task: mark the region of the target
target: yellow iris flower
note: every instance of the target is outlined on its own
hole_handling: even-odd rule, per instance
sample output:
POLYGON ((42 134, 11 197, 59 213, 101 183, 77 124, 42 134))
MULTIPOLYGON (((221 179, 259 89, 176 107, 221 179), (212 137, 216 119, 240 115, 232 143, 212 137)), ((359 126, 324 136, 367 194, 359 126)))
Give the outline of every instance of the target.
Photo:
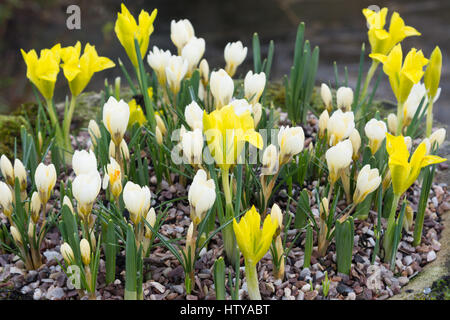
POLYGON ((422 168, 429 165, 439 163, 447 160, 447 159, 432 155, 426 155, 427 151, 426 144, 423 142, 419 145, 409 160, 410 154, 408 150, 403 136, 394 136, 386 132, 387 139, 386 144, 386 148, 389 155, 389 167, 391 175, 394 194, 398 196, 402 195, 414 182, 417 178, 422 168))
POLYGON ((423 67, 428 63, 428 59, 425 58, 421 50, 418 51, 414 48, 409 51, 404 60, 402 65, 403 55, 401 45, 397 44, 387 56, 382 54, 372 54, 369 56, 383 63, 383 70, 388 76, 393 91, 399 103, 403 104, 408 97, 413 85, 418 83, 422 77, 424 73, 423 67))
POLYGON ((254 206, 248 211, 247 211, 238 223, 235 218, 233 221, 233 227, 238 245, 247 262, 252 265, 256 265, 263 257, 269 249, 278 226, 278 224, 276 220, 272 218, 270 214, 267 215, 264 221, 262 230, 260 227, 261 220, 260 215, 256 210, 254 206))
POLYGON ((263 141, 261 135, 254 130, 254 122, 252 117, 250 111, 246 110, 238 115, 232 105, 228 105, 218 110, 216 110, 208 114, 204 111, 203 122, 203 128, 211 155, 215 158, 216 164, 224 170, 228 170, 237 160, 243 148, 246 141, 259 149, 263 148, 263 141))
POLYGON ((73 96, 78 96, 85 88, 95 72, 98 72, 115 66, 114 62, 106 57, 99 57, 95 47, 87 43, 84 49, 83 55, 80 56, 81 52, 81 43, 78 41, 75 46, 69 46, 61 49, 61 57, 64 63, 61 65, 65 76, 68 80, 70 89, 73 96))
POLYGON ((137 104, 135 99, 133 99, 128 103, 130 110, 130 115, 128 125, 128 129, 132 127, 135 123, 139 123, 141 127, 147 120, 140 105, 137 104))
POLYGON ((59 70, 61 46, 62 45, 58 44, 49 49, 43 49, 40 53, 40 57, 38 57, 35 49, 31 50, 27 53, 21 48, 21 52, 27 66, 27 77, 38 89, 47 101, 53 97, 55 84, 59 70))
POLYGON ((137 39, 139 44, 141 56, 143 58, 147 51, 149 43, 149 39, 154 29, 153 24, 157 14, 157 9, 154 9, 151 15, 142 9, 139 15, 139 25, 136 21, 123 3, 121 5, 121 11, 118 15, 115 25, 115 32, 121 44, 124 48, 133 65, 137 68, 138 64, 134 40, 137 39))
POLYGON ((378 12, 366 8, 362 11, 366 19, 369 26, 368 36, 371 46, 373 54, 379 54, 388 55, 394 46, 402 41, 407 37, 412 36, 417 36, 421 35, 415 28, 405 25, 404 21, 397 12, 394 12, 391 17, 389 31, 385 30, 384 27, 386 22, 387 8, 383 8, 378 12))

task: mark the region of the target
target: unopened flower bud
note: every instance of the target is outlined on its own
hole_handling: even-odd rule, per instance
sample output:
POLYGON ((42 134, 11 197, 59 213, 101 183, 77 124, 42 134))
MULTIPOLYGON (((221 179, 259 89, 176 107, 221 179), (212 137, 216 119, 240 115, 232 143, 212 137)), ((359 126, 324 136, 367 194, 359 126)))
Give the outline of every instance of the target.
POLYGON ((89 265, 91 260, 91 249, 89 243, 86 239, 82 239, 80 242, 80 248, 82 260, 84 265, 89 265))

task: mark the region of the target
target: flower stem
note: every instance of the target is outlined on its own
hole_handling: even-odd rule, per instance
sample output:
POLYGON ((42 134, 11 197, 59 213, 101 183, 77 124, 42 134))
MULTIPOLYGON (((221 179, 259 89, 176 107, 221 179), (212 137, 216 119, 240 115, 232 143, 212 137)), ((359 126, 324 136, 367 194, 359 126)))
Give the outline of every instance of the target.
POLYGON ((72 119, 76 104, 77 96, 72 96, 69 107, 66 111, 65 114, 63 122, 63 133, 64 141, 65 145, 64 145, 67 150, 68 151, 72 151, 72 149, 70 139, 70 127, 72 119))
POLYGON ((403 103, 398 102, 397 113, 397 122, 396 135, 398 136, 402 134, 403 126, 403 103))
POLYGON ((251 300, 261 300, 261 295, 260 295, 258 279, 256 265, 246 259, 245 260, 245 271, 247 283, 248 293, 251 300))
POLYGON ((378 67, 379 63, 378 61, 372 60, 372 63, 370 67, 366 76, 362 91, 360 98, 360 101, 362 101, 366 96, 368 88, 373 77, 378 67))
POLYGON ((426 129, 426 137, 430 137, 432 129, 433 121, 433 98, 429 98, 429 101, 427 109, 426 129))
POLYGON ((383 246, 385 250, 385 254, 384 261, 386 262, 390 262, 392 253, 392 248, 394 240, 395 230, 396 225, 395 220, 395 215, 396 211, 400 198, 401 195, 395 195, 394 193, 394 195, 389 216, 388 218, 388 222, 386 232, 383 239, 383 246))

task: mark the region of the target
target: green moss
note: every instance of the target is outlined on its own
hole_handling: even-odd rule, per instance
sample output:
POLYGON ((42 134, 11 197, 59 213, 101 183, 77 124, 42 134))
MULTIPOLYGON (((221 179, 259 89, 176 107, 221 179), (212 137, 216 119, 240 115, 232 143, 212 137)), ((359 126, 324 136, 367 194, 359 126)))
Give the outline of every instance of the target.
POLYGON ((416 300, 450 300, 450 276, 444 276, 444 277, 436 281, 432 284, 431 290, 428 294, 422 293, 418 294, 413 298, 416 300))
POLYGON ((16 140, 17 146, 17 150, 20 156, 21 151, 20 130, 21 126, 29 127, 29 126, 26 120, 23 116, 7 115, 0 115, 0 154, 6 154, 9 158, 13 158, 14 154, 14 145, 16 140))

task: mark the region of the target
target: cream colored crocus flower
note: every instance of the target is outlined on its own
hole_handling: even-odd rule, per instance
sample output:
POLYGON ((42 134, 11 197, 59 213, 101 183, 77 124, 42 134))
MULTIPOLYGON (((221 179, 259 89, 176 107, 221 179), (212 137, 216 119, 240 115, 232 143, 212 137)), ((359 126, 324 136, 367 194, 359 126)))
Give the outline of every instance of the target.
POLYGON ((328 138, 330 146, 334 146, 339 142, 349 137, 350 133, 352 132, 355 127, 354 116, 353 112, 344 112, 339 109, 332 114, 327 123, 328 138))
POLYGON ((13 201, 12 193, 10 188, 7 184, 2 181, 0 181, 0 204, 2 208, 5 215, 5 216, 10 217, 13 211, 12 201, 13 201))
MULTIPOLYGON (((426 108, 428 104, 428 100, 426 86, 422 83, 418 83, 413 85, 411 90, 403 106, 403 124, 406 126, 410 124, 423 98, 422 108, 426 108)), ((436 102, 440 95, 440 87, 437 91, 436 95, 433 100, 433 103, 436 102)))
POLYGON ((329 114, 327 110, 324 110, 319 117, 319 136, 322 137, 325 135, 325 132, 327 129, 329 118, 329 114))
POLYGON ((278 172, 279 168, 279 157, 277 147, 271 143, 264 151, 262 160, 262 164, 261 175, 273 175, 278 172))
POLYGON ((197 67, 205 51, 205 39, 201 38, 192 37, 184 47, 183 47, 181 55, 188 63, 188 75, 192 75, 193 72, 197 67))
POLYGON ((161 146, 163 143, 163 137, 160 129, 158 128, 160 127, 156 127, 155 130, 155 134, 156 140, 158 145, 161 146))
POLYGON ((200 62, 199 67, 200 75, 202 82, 203 86, 206 87, 209 81, 209 65, 206 59, 202 59, 200 62))
POLYGON ((179 92, 180 88, 181 82, 184 78, 188 70, 188 61, 180 56, 171 56, 166 67, 166 76, 167 82, 171 91, 175 96, 179 92))
POLYGON ((91 259, 91 249, 88 240, 87 240, 83 238, 80 242, 80 250, 83 264, 87 267, 90 263, 91 259))
POLYGON ((188 105, 186 107, 184 113, 186 121, 192 130, 197 129, 197 128, 202 130, 203 128, 203 111, 198 104, 194 101, 193 101, 188 105))
POLYGON ((189 189, 188 195, 188 199, 190 204, 191 211, 190 212, 190 217, 196 227, 204 218, 207 212, 214 204, 216 197, 215 183, 213 179, 207 180, 207 176, 204 170, 200 169, 197 172, 189 189))
POLYGON ((283 256, 284 250, 282 242, 282 238, 280 233, 283 227, 283 216, 282 212, 280 208, 277 204, 274 204, 270 212, 272 219, 278 226, 277 230, 274 236, 274 244, 272 244, 272 248, 277 253, 271 257, 274 259, 279 259, 278 263, 274 264, 274 268, 273 272, 276 279, 283 279, 285 270, 285 260, 283 256))
POLYGON ((338 108, 344 111, 349 111, 351 110, 351 106, 353 102, 353 91, 351 88, 347 87, 339 87, 336 93, 337 104, 337 108, 338 108))
POLYGON ((166 75, 165 70, 169 60, 172 55, 169 50, 164 51, 153 45, 153 51, 150 51, 147 57, 147 61, 150 66, 156 74, 158 81, 161 86, 165 87, 166 79, 166 75))
POLYGON ((197 128, 192 131, 185 131, 181 137, 181 143, 185 159, 189 164, 193 165, 198 165, 202 163, 203 139, 203 134, 201 129, 197 128))
POLYGON ((194 29, 191 23, 188 19, 183 19, 178 21, 172 20, 171 23, 171 34, 170 36, 172 41, 177 48, 180 55, 183 48, 188 43, 190 39, 194 37, 195 35, 194 29))
MULTIPOLYGON (((149 225, 153 228, 155 226, 156 220, 156 213, 154 209, 155 208, 150 208, 149 212, 147 213, 146 220, 149 225)), ((150 228, 146 225, 145 226, 145 237, 149 239, 152 237, 152 232, 150 228)))
POLYGON ((74 213, 74 209, 72 203, 70 199, 66 194, 63 199, 63 205, 69 206, 68 207, 73 215, 74 213))
POLYGON ((250 70, 246 75, 244 81, 244 85, 245 97, 249 102, 250 104, 254 104, 258 102, 264 90, 266 82, 266 76, 264 72, 252 74, 254 73, 250 70))
POLYGON ((73 251, 71 247, 68 243, 65 242, 61 245, 60 250, 61 254, 63 257, 67 265, 71 265, 75 260, 73 251))
POLYGON ((101 136, 100 128, 95 120, 91 119, 89 122, 88 126, 88 130, 92 143, 94 147, 96 146, 98 141, 100 140, 101 136))
POLYGON ((224 56, 226 63, 225 71, 232 77, 235 73, 238 66, 243 62, 246 57, 247 53, 247 47, 243 47, 242 41, 236 41, 238 42, 228 43, 224 50, 224 56))
POLYGON ((0 159, 0 168, 2 175, 7 183, 11 186, 13 187, 15 183, 15 181, 14 170, 11 161, 4 155, 2 155, 0 159))
POLYGON ((372 119, 365 125, 365 133, 369 140, 369 146, 373 155, 377 152, 386 136, 387 128, 385 122, 380 120, 372 119))
POLYGON ((41 202, 46 205, 51 195, 51 193, 56 183, 56 172, 55 168, 53 164, 47 165, 40 163, 37 168, 35 172, 35 184, 37 188, 41 202))
POLYGON ((37 223, 39 219, 40 213, 42 206, 42 204, 40 200, 38 192, 34 191, 36 192, 33 192, 30 203, 30 215, 32 220, 35 224, 37 223))
MULTIPOLYGON (((124 160, 127 161, 129 160, 130 156, 128 146, 124 139, 122 140, 120 144, 120 155, 123 156, 124 160)), ((109 147, 109 157, 111 157, 115 158, 116 154, 116 147, 113 141, 111 139, 109 147)))
POLYGON ((147 214, 150 207, 151 195, 149 188, 147 186, 141 187, 137 184, 130 181, 128 181, 125 186, 123 193, 123 198, 125 206, 130 213, 130 218, 134 225, 136 225, 140 223, 142 217, 147 214))
POLYGON ((25 192, 27 187, 27 172, 21 160, 17 159, 15 159, 14 164, 14 174, 15 178, 18 178, 21 192, 25 192))
POLYGON ((110 163, 106 166, 104 179, 103 180, 103 189, 106 189, 110 184, 110 189, 115 199, 118 199, 122 191, 122 175, 120 165, 116 162, 114 158, 110 157, 110 163))
POLYGON ((21 244, 23 243, 22 240, 21 234, 15 226, 11 226, 10 228, 10 232, 13 238, 16 243, 21 244))
POLYGON ((259 102, 252 105, 252 112, 254 120, 254 125, 256 129, 258 125, 262 115, 262 106, 259 102))
POLYGON ((398 123, 397 117, 394 113, 390 113, 387 118, 388 129, 391 134, 395 134, 397 129, 397 121, 398 123))
POLYGON ((339 178, 343 170, 345 170, 350 165, 352 161, 352 157, 353 149, 351 141, 348 139, 343 141, 336 144, 336 146, 332 147, 327 150, 325 155, 329 172, 329 179, 331 184, 334 184, 339 178))
POLYGON ((445 140, 446 135, 446 131, 444 128, 440 128, 431 134, 429 138, 431 146, 433 146, 436 142, 436 147, 438 148, 442 145, 445 140))
POLYGON ((352 144, 353 152, 353 156, 352 154, 353 160, 355 160, 359 158, 359 151, 361 144, 361 138, 359 133, 357 129, 353 129, 353 130, 350 135, 349 138, 352 144))
POLYGON ((74 180, 72 186, 73 197, 77 200, 78 204, 78 210, 83 218, 88 218, 89 214, 91 213, 92 207, 99 193, 101 186, 101 178, 99 173, 95 170, 88 173, 84 173, 77 176, 74 180))
POLYGON ((330 88, 324 83, 321 84, 321 88, 320 95, 321 93, 321 98, 324 104, 327 111, 330 112, 331 112, 333 108, 332 101, 332 94, 330 88))
POLYGON ((304 142, 305 138, 303 130, 301 127, 291 127, 285 126, 287 127, 282 126, 279 131, 278 136, 278 142, 280 149, 279 161, 281 165, 288 163, 292 157, 296 155, 302 151, 304 147, 304 142))
POLYGON ((379 172, 377 168, 373 169, 370 168, 370 165, 365 165, 361 170, 358 175, 355 192, 353 195, 353 200, 354 204, 361 203, 366 197, 369 194, 376 190, 379 186, 381 182, 381 178, 379 172))
POLYGON ((119 146, 122 140, 129 122, 130 113, 129 106, 124 100, 117 101, 112 95, 105 104, 103 108, 103 122, 106 128, 109 132, 111 136, 112 141, 114 142, 115 146, 119 146))
POLYGON ((234 89, 234 84, 232 78, 228 75, 226 71, 222 69, 218 70, 220 71, 211 72, 210 85, 211 94, 213 95, 216 109, 220 109, 226 105, 230 102, 233 95, 234 89))
POLYGON ((162 118, 157 114, 155 114, 155 118, 157 127, 161 130, 162 135, 165 136, 167 133, 167 129, 165 124, 162 118))
POLYGON ((93 151, 91 149, 88 153, 86 150, 76 150, 73 155, 72 162, 72 167, 75 174, 76 175, 84 174, 97 170, 97 160, 93 151))

